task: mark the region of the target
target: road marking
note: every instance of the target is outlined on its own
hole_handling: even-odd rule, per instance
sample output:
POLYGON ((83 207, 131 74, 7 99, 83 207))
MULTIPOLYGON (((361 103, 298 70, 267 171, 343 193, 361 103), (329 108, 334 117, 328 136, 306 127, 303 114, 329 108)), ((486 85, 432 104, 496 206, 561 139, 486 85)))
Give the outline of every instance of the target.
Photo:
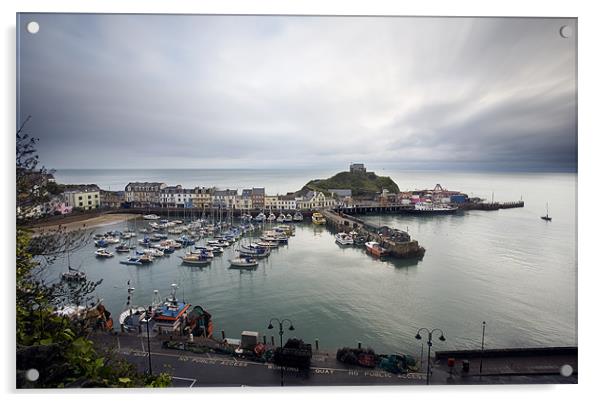
POLYGON ((172 379, 174 379, 186 381, 191 381, 189 388, 192 388, 196 382, 198 380, 193 378, 188 378, 172 376, 172 379))

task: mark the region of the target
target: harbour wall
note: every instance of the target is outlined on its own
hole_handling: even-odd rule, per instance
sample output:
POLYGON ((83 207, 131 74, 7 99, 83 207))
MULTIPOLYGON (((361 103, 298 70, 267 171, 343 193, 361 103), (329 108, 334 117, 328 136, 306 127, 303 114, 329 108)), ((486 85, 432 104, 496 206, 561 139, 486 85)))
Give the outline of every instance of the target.
POLYGON ((404 241, 394 240, 389 237, 379 234, 379 228, 369 223, 363 221, 355 217, 339 212, 335 212, 331 210, 327 210, 322 212, 327 222, 328 226, 337 232, 346 232, 355 231, 367 241, 375 241, 388 249, 391 256, 398 258, 422 258, 425 253, 425 249, 415 240, 411 240, 406 232, 399 232, 404 234, 404 241))

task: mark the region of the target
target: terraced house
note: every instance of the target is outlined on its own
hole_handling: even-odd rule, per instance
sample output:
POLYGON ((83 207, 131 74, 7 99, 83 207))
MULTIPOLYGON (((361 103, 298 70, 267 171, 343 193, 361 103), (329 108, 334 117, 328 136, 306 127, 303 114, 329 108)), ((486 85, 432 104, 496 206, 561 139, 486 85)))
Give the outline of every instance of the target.
POLYGON ((125 202, 134 207, 153 207, 160 206, 161 202, 161 190, 166 187, 166 183, 152 182, 132 182, 125 186, 125 202))

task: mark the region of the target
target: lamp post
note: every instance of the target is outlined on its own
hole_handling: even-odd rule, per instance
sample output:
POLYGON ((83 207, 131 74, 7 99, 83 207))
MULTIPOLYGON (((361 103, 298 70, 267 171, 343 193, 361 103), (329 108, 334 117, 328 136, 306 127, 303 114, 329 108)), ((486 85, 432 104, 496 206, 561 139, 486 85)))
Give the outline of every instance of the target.
POLYGON ((148 358, 149 374, 151 377, 152 375, 152 366, 151 355, 150 342, 150 338, 149 323, 152 310, 151 306, 149 306, 146 319, 147 339, 148 358))
POLYGON ((481 351, 480 362, 479 373, 481 376, 482 372, 483 361, 484 345, 484 340, 486 323, 484 320, 482 323, 482 338, 481 351))
POLYGON ((417 332, 415 338, 420 341, 423 337, 419 334, 423 331, 426 331, 428 338, 427 343, 428 347, 427 360, 427 375, 426 382, 428 386, 430 383, 430 353, 432 345, 432 338, 433 334, 438 330, 441 334, 438 339, 442 342, 446 340, 444 336, 443 331, 437 328, 432 330, 428 330, 427 328, 420 328, 417 332))
MULTIPOLYGON (((287 320, 290 325, 288 329, 289 331, 293 331, 295 329, 291 320, 285 318, 285 319, 281 320, 277 318, 272 318, 269 322, 268 329, 273 329, 274 327, 272 323, 274 321, 278 323, 279 327, 280 344, 281 352, 282 354, 283 346, 283 336, 284 332, 283 325, 287 320)), ((281 360, 281 386, 284 386, 284 367, 281 360)))

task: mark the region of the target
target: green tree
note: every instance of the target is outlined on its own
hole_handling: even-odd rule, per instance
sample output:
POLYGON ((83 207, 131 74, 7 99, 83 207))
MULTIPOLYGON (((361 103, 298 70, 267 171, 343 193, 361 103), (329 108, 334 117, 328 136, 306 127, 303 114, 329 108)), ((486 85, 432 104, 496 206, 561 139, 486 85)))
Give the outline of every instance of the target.
POLYGON ((34 237, 23 225, 31 219, 30 211, 46 199, 47 191, 46 169, 38 167, 38 157, 35 150, 36 140, 23 133, 24 124, 17 132, 16 182, 17 186, 16 275, 16 326, 17 388, 44 387, 117 387, 168 386, 172 379, 166 374, 151 376, 139 373, 134 366, 116 357, 115 353, 98 347, 88 338, 90 323, 87 317, 75 320, 56 314, 56 306, 67 303, 86 305, 92 298, 92 294, 100 282, 83 281, 71 287, 61 282, 49 284, 45 282, 43 272, 48 265, 64 255, 88 244, 91 236, 84 231, 68 232, 61 228, 43 233, 34 237), (40 376, 33 382, 28 374, 33 368, 40 376))

